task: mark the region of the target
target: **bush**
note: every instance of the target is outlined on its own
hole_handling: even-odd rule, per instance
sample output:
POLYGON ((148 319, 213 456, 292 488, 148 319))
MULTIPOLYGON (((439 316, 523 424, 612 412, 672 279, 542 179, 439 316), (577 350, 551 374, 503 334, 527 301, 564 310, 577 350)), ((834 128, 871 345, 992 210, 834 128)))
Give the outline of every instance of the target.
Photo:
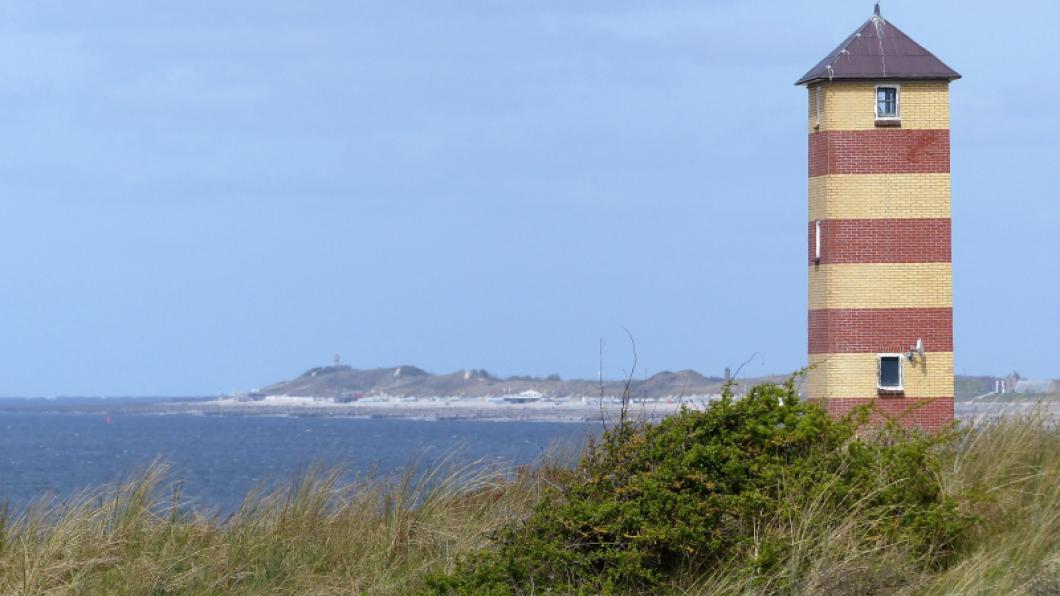
POLYGON ((791 519, 812 512, 814 525, 840 524, 854 508, 867 523, 862 546, 871 549, 883 544, 900 544, 920 568, 945 565, 971 526, 972 517, 960 511, 955 500, 944 495, 939 482, 940 454, 948 438, 919 435, 891 427, 864 437, 858 432, 867 415, 835 422, 822 409, 801 402, 791 381, 784 385, 757 385, 743 398, 735 400, 730 391, 704 411, 687 410, 658 424, 624 423, 608 431, 587 449, 577 468, 560 477, 526 522, 503 529, 495 538, 495 547, 466 557, 453 574, 432 577, 430 587, 437 593, 625 592, 658 589, 677 577, 704 576, 721 567, 755 585, 756 578, 778 577, 777 569, 796 560, 791 551, 799 546, 789 533, 771 531, 778 519, 791 519))

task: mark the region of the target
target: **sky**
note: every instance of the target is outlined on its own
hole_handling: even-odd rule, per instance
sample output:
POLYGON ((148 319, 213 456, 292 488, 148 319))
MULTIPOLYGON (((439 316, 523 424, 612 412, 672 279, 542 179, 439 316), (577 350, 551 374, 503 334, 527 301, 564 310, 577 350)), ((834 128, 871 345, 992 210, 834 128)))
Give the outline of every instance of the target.
MULTIPOLYGON (((482 367, 497 375, 530 374, 595 378, 603 338, 605 376, 620 377, 632 366, 627 328, 636 340, 639 375, 690 368, 714 375, 757 354, 743 374, 788 373, 806 364, 806 94, 792 83, 872 15, 870 0, 713 0, 357 1, 187 0, 162 6, 137 0, 0 0, 0 395, 204 395, 255 388, 340 359, 358 368, 413 364, 437 373, 482 367)), ((965 76, 952 87, 956 364, 958 373, 1060 377, 1060 175, 1060 76, 1051 47, 1060 5, 1052 1, 885 0, 882 14, 965 76)))

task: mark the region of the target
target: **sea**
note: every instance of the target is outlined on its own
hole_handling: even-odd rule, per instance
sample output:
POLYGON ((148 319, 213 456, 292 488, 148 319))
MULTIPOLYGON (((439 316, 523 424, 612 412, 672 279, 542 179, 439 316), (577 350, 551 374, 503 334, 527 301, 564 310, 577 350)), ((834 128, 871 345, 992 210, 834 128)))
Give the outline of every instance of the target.
MULTIPOLYGON (((350 482, 367 476, 395 478, 440 466, 450 470, 490 467, 508 470, 540 461, 546 455, 575 454, 589 436, 600 433, 602 423, 456 420, 175 414, 141 413, 149 399, 83 399, 29 400, 0 398, 0 505, 19 511, 41 499, 61 502, 83 492, 125 481, 156 461, 169 466, 168 483, 181 483, 185 504, 199 511, 223 515, 236 509, 249 491, 285 485, 315 466, 340 469, 350 482)), ((957 403, 957 416, 963 420, 988 419, 998 414, 1002 404, 968 401, 957 403)), ((1042 410, 1060 422, 1060 400, 1043 404, 1030 401, 1009 404, 1001 411, 1008 415, 1022 415, 1042 410)))
POLYGON ((42 498, 63 501, 83 491, 122 482, 157 460, 169 465, 169 482, 180 482, 188 505, 199 510, 222 514, 236 509, 248 491, 282 485, 316 466, 340 469, 349 481, 373 475, 395 477, 436 466, 455 469, 489 465, 506 469, 535 463, 548 453, 574 452, 600 424, 555 422, 380 419, 265 416, 210 416, 179 414, 123 414, 120 409, 75 408, 71 411, 56 411, 45 404, 0 399, 0 501, 17 511, 42 498))

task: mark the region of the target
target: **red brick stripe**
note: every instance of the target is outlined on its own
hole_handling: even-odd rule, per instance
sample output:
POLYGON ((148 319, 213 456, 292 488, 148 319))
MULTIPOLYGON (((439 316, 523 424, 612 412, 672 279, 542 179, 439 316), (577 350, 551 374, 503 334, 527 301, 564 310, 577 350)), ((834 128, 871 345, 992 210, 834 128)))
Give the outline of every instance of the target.
POLYGON ((909 351, 919 339, 923 339, 927 352, 953 352, 953 317, 951 308, 911 308, 907 309, 830 309, 809 311, 809 354, 855 353, 903 353, 909 351))
MULTIPOLYGON (((868 219, 864 220, 821 220, 821 264, 892 263, 942 263, 951 261, 951 219, 868 219)), ((816 222, 810 221, 808 232, 808 250, 809 264, 815 264, 816 246, 816 222)))
POLYGON ((919 428, 926 431, 937 431, 947 428, 954 420, 954 400, 951 396, 937 398, 871 398, 810 400, 819 405, 835 418, 845 417, 852 409, 869 404, 870 414, 870 424, 879 425, 888 420, 894 420, 907 427, 919 428))
POLYGON ((950 173, 950 130, 874 129, 862 131, 829 131, 810 134, 809 139, 809 177, 831 174, 892 174, 915 173, 950 173))

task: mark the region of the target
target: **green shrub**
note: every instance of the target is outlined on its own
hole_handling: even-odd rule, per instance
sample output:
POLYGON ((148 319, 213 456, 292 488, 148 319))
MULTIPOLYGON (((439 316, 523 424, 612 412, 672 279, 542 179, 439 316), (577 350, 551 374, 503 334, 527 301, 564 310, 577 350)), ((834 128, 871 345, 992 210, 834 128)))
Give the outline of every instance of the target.
POLYGON ((791 537, 765 530, 774 520, 814 510, 816 524, 830 524, 829 511, 837 522, 854 508, 873 522, 865 541, 905 545, 920 566, 944 565, 972 523, 941 490, 938 476, 944 439, 888 428, 860 437, 859 425, 867 416, 835 422, 821 408, 800 402, 792 381, 781 386, 769 384, 754 387, 745 398, 735 399, 729 392, 703 411, 686 410, 657 424, 624 423, 608 431, 588 448, 577 468, 560 477, 527 521, 504 529, 495 538, 493 548, 468 556, 453 574, 432 577, 430 587, 437 593, 599 593, 649 590, 666 585, 674 578, 703 575, 723 566, 741 573, 752 583, 790 562, 791 537))

